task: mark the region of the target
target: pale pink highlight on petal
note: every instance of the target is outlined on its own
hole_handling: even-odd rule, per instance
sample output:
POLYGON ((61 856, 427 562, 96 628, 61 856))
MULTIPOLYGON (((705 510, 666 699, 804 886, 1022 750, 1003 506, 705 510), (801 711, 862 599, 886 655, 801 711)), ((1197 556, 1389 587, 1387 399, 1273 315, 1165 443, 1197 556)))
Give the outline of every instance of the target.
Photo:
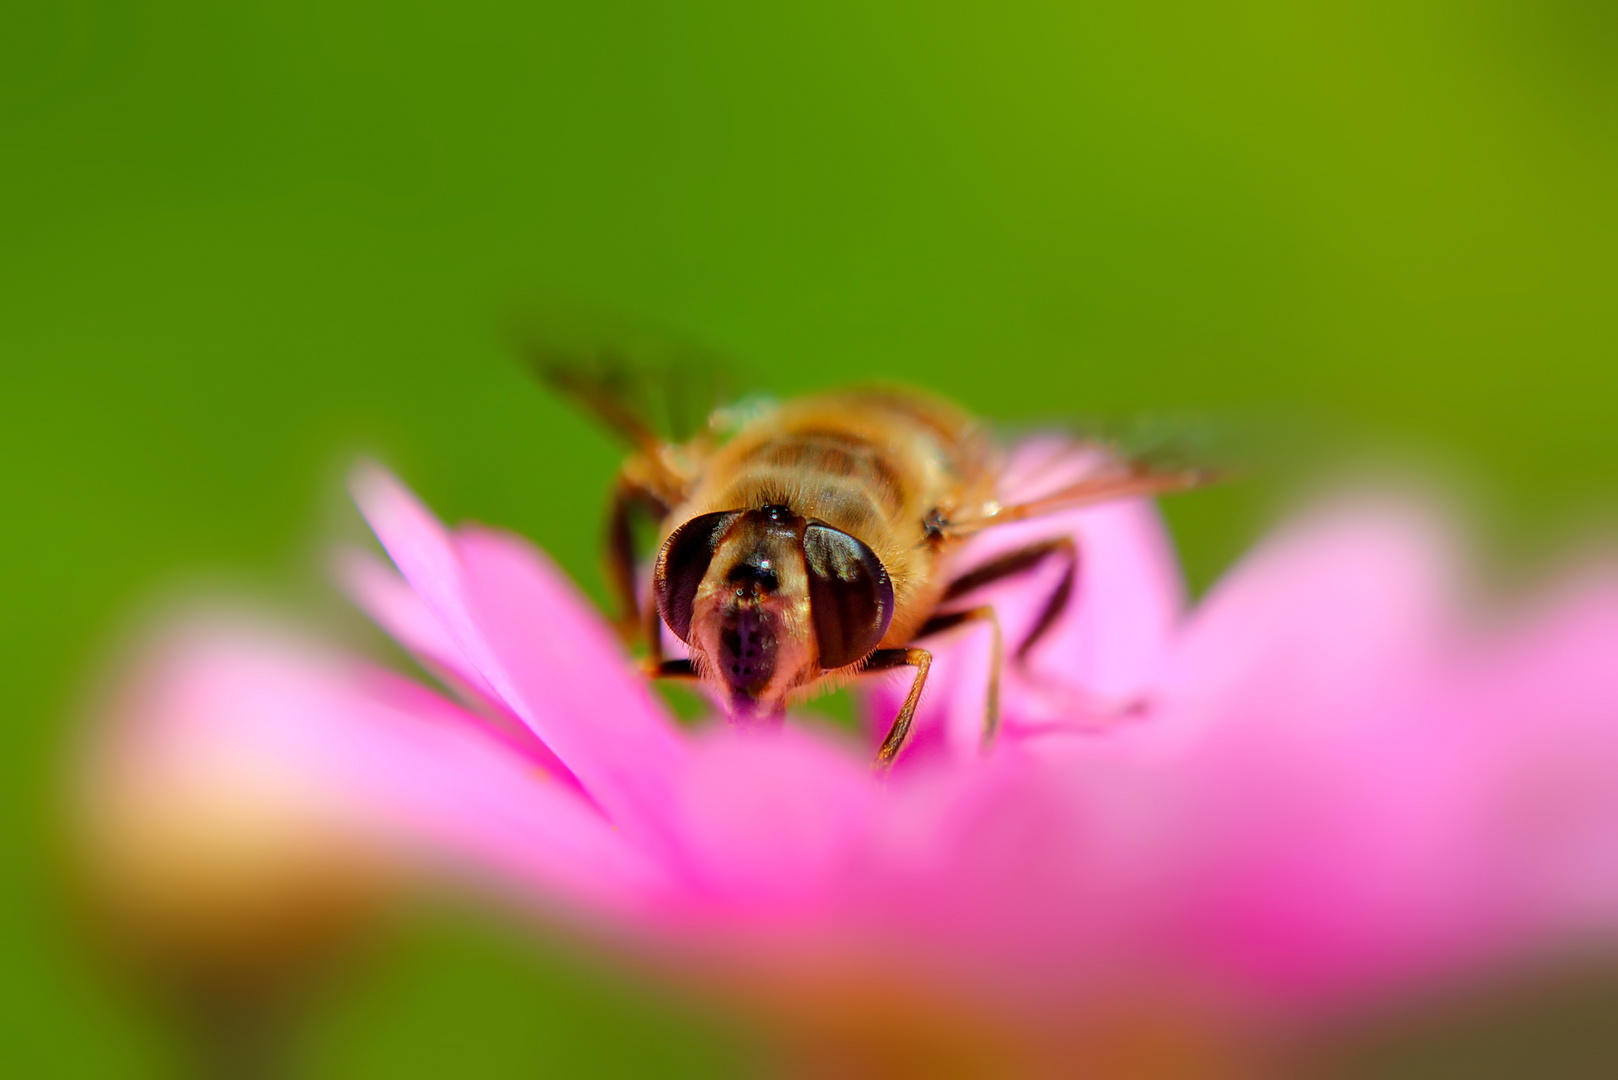
POLYGON ((627 663, 607 627, 545 558, 525 542, 481 530, 452 536, 393 476, 374 464, 358 470, 352 483, 357 503, 403 575, 490 687, 560 757, 617 825, 639 836, 665 834, 670 776, 677 768, 681 750, 672 725, 627 663))
POLYGON ((478 670, 467 659, 448 632, 401 576, 370 553, 354 548, 345 548, 338 552, 335 561, 335 576, 349 598, 391 636, 437 674, 460 689, 474 694, 493 705, 505 709, 504 703, 478 670))
POLYGON ((339 582, 353 601, 441 680, 464 699, 497 718, 503 731, 521 744, 548 771, 562 781, 583 789, 571 771, 512 711, 465 656, 434 615, 398 573, 369 552, 348 548, 338 551, 334 568, 339 582))

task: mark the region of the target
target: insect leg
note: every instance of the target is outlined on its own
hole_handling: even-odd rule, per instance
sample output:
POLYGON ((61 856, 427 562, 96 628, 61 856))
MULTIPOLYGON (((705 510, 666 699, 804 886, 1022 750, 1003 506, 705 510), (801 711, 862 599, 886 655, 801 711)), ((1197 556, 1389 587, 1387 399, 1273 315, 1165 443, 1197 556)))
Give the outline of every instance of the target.
POLYGON ((651 677, 656 678, 679 679, 696 679, 700 677, 690 659, 678 659, 657 662, 655 666, 648 665, 651 669, 651 677))
POLYGON ((931 652, 918 648, 877 649, 867 660, 864 672, 884 671, 906 666, 916 668, 916 673, 909 692, 877 754, 874 768, 880 773, 885 773, 892 765, 908 739, 913 719, 932 660, 931 652))
POLYGON ((935 615, 922 625, 916 635, 917 639, 944 632, 968 622, 987 621, 991 628, 991 652, 981 746, 985 752, 991 747, 999 727, 999 696, 1003 649, 1002 632, 994 610, 986 605, 970 609, 935 615))
POLYGON ((1063 574, 1032 627, 1013 654, 1019 664, 1024 663, 1033 646, 1047 633, 1070 601, 1076 580, 1079 558, 1077 546, 1071 537, 1063 536, 1035 543, 1006 553, 958 577, 946 587, 942 600, 946 602, 968 594, 989 584, 1033 570, 1052 557, 1060 557, 1065 563, 1063 574))
MULTIPOLYGON (((618 609, 616 623, 621 636, 628 642, 647 630, 636 580, 636 559, 633 530, 634 513, 639 509, 660 518, 668 513, 668 506, 657 495, 621 474, 612 493, 607 532, 606 558, 608 582, 615 596, 618 609)), ((654 657, 658 654, 657 622, 654 605, 649 637, 654 657)))

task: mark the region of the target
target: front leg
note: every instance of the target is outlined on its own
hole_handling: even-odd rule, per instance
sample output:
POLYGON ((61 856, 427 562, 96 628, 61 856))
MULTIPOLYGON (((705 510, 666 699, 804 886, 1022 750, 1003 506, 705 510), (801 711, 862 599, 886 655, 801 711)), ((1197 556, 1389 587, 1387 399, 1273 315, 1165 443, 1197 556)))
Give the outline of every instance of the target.
POLYGON ((660 623, 655 605, 647 605, 648 611, 642 610, 637 578, 637 566, 633 526, 635 512, 639 509, 662 521, 670 509, 660 496, 621 473, 613 492, 607 530, 605 557, 608 581, 615 598, 617 609, 615 622, 621 636, 628 643, 644 633, 654 663, 661 659, 660 623))
POLYGON ((907 741, 932 659, 931 652, 917 648, 877 649, 868 659, 862 673, 889 670, 900 667, 912 667, 917 669, 909 692, 878 752, 874 766, 878 774, 887 773, 907 741))
POLYGON ((651 678, 695 680, 701 678, 690 659, 677 659, 675 660, 653 661, 648 663, 648 673, 651 678))

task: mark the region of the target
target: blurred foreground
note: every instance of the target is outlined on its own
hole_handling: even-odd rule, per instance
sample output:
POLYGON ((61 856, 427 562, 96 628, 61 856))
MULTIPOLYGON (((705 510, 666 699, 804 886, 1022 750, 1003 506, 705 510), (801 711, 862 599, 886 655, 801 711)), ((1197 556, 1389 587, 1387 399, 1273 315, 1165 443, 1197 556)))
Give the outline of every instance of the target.
MULTIPOLYGON (((485 3, 435 10, 71 0, 11 5, 0 19, 0 123, 9 153, 0 174, 3 540, 9 574, 0 632, 11 721, 0 729, 11 887, 0 902, 6 1062, 27 1075, 169 1074, 174 1030, 130 979, 103 978, 105 953, 148 971, 152 952, 108 931, 90 948, 58 819, 63 765, 90 752, 76 719, 115 646, 153 625, 134 616, 181 592, 255 597, 319 640, 400 662, 324 585, 328 542, 358 533, 335 476, 363 449, 398 466, 447 520, 486 519, 533 539, 599 600, 598 525, 617 450, 529 381, 493 328, 535 296, 643 317, 757 363, 782 394, 878 375, 920 382, 994 418, 1262 409, 1353 429, 1379 455, 1433 461, 1477 513, 1483 594, 1540 594, 1576 542, 1612 523, 1618 462, 1610 415, 1617 396, 1618 30, 1610 6, 1572 1, 1316 7, 1150 3, 1123 10, 1032 3, 972 11, 843 8, 763 13, 722 4, 573 8, 485 3)), ((308 1072, 331 1076, 749 1071, 751 1026, 685 1010, 681 992, 647 991, 578 944, 515 945, 529 920, 436 914, 383 918, 298 1026, 308 1072)), ((1368 1034, 1356 1060, 1368 1071, 1567 1072, 1600 1035, 1614 997, 1598 972, 1590 986, 1511 992, 1368 1034)), ((1192 592, 1200 595, 1275 524, 1268 490, 1254 485, 1188 496, 1165 507, 1192 592)), ((251 872, 175 893, 138 884, 185 865, 143 859, 103 871, 134 882, 131 919, 231 936, 174 896, 229 898, 251 872)), ((377 884, 338 888, 276 932, 315 946, 344 938, 343 912, 391 909, 392 865, 377 884)), ((236 833, 176 815, 117 826, 204 847, 236 833)))
MULTIPOLYGON (((337 563, 344 589, 446 687, 447 697, 251 614, 184 619, 143 644, 84 749, 77 803, 90 889, 159 985, 177 992, 256 1067, 269 1050, 245 1040, 305 988, 306 967, 373 921, 386 898, 446 890, 563 932, 671 987, 740 1013, 798 1069, 818 1075, 1218 1076, 1298 1073, 1393 1024, 1572 976, 1611 982, 1618 915, 1618 571, 1610 558, 1572 570, 1547 603, 1484 625, 1457 586, 1458 557, 1440 523, 1414 503, 1359 497, 1306 514, 1252 552, 1194 609, 1182 610, 1180 579, 1149 503, 1123 499, 989 531, 967 543, 961 565, 985 563, 1029 530, 1070 536, 1085 557, 1076 600, 1002 684, 999 738, 980 749, 986 656, 981 633, 941 638, 913 740, 890 774, 872 774, 870 757, 905 686, 874 679, 864 737, 798 716, 781 725, 675 724, 601 619, 542 554, 515 536, 472 525, 448 530, 390 474, 368 465, 353 477, 354 497, 393 565, 355 550, 337 563)), ((1014 641, 1042 614, 1046 594, 1036 576, 983 590, 1014 641)), ((1050 464, 1048 439, 1017 447, 1008 477, 1025 457, 1050 464)), ((1560 1046, 1582 1065, 1602 1050, 1560 1046)))

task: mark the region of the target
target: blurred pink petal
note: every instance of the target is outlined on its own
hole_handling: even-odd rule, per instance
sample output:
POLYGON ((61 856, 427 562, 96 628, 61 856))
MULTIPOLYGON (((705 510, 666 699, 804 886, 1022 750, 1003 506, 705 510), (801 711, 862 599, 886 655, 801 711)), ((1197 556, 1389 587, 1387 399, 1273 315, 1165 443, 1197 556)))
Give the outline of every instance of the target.
POLYGON ((1446 684, 1455 723, 1465 734, 1443 731, 1492 797, 1480 812, 1487 815, 1489 847, 1501 892, 1515 903, 1526 935, 1544 931, 1546 924, 1583 928, 1595 941, 1611 944, 1618 929, 1618 678, 1614 674, 1618 625, 1618 574, 1610 570, 1567 582, 1562 598, 1525 627, 1496 635, 1465 652, 1452 667, 1446 684))
POLYGON ((677 823, 684 842, 686 876, 692 886, 691 906, 682 914, 689 929, 708 923, 723 933, 736 932, 742 924, 795 925, 819 911, 849 868, 849 860, 884 796, 864 756, 817 733, 788 727, 757 730, 720 726, 697 737, 689 767, 682 773, 677 823))
POLYGON ((1390 684, 1425 669, 1455 628, 1445 624, 1456 617, 1449 575, 1456 559, 1437 524, 1407 505, 1364 502, 1345 504, 1295 523, 1247 557, 1217 586, 1180 633, 1157 694, 1160 704, 1171 705, 1179 723, 1195 722, 1200 707, 1225 706, 1239 694, 1248 724, 1270 717, 1288 722, 1361 724, 1358 697, 1384 693, 1390 684), (1295 706, 1308 708, 1294 720, 1295 706))
POLYGON ((299 811, 309 827, 363 834, 376 844, 459 873, 519 884, 574 908, 625 913, 646 902, 662 877, 656 865, 636 855, 591 805, 547 775, 534 755, 486 722, 389 672, 287 638, 261 626, 215 620, 184 627, 160 644, 114 712, 116 725, 102 751, 107 775, 149 777, 164 786, 207 784, 222 789, 197 807, 248 796, 299 811))
MULTIPOLYGON (((1148 1012, 1290 1021, 1325 1017, 1570 951, 1612 948, 1618 929, 1618 592, 1610 577, 1582 579, 1526 627, 1484 633, 1464 622, 1445 531, 1409 504, 1359 501, 1305 517, 1254 552, 1188 617, 1166 538, 1148 504, 1092 508, 1018 526, 973 544, 965 564, 1032 539, 1072 535, 1084 560, 1073 606, 1024 674, 1007 673, 1005 737, 980 755, 982 648, 967 632, 942 645, 916 760, 881 783, 869 771, 871 747, 809 729, 679 731, 656 706, 605 628, 545 560, 519 539, 481 529, 444 530, 393 478, 373 467, 356 479, 356 497, 420 603, 376 566, 350 571, 350 588, 423 658, 517 714, 572 768, 594 802, 541 777, 536 749, 430 694, 358 664, 242 642, 180 652, 170 683, 186 708, 153 714, 168 742, 242 746, 322 792, 340 792, 375 824, 558 903, 597 912, 666 961, 817 1008, 861 1009, 874 996, 896 1010, 950 999, 966 1014, 1055 1031, 1072 1018, 1144 1003, 1148 1012)), ((1036 577, 987 592, 1016 642, 1052 585, 1036 577)), ((1090 464, 1039 442, 1019 449, 1012 479, 1052 483, 1090 464)), ((877 692, 878 716, 891 715, 891 691, 877 692)))
MULTIPOLYGON (((1162 531, 1148 505, 1095 508, 1024 524, 973 547, 963 564, 1066 530, 1083 552, 1082 589, 1023 686, 1008 674, 1007 739, 986 759, 974 741, 982 688, 949 684, 950 662, 968 671, 968 635, 939 649, 946 687, 932 703, 935 747, 955 751, 873 785, 863 754, 806 732, 710 731, 663 763, 669 846, 652 846, 679 884, 655 920, 677 950, 698 947, 745 967, 773 955, 779 973, 825 969, 829 957, 939 971, 1004 995, 1057 994, 1059 999, 1171 988, 1275 1012, 1308 1012, 1510 959, 1542 942, 1614 915, 1600 856, 1618 836, 1618 821, 1598 799, 1575 801, 1553 892, 1511 883, 1525 856, 1502 859, 1501 830, 1521 782, 1523 733, 1487 725, 1507 700, 1539 721, 1525 730, 1563 765, 1592 750, 1586 787, 1603 792, 1614 761, 1615 679, 1600 660, 1618 646, 1618 624, 1600 604, 1576 618, 1555 612, 1528 641, 1495 642, 1481 678, 1457 613, 1444 530, 1408 505, 1362 502, 1301 520, 1243 562, 1188 621, 1177 625, 1181 591, 1162 531), (1049 688, 1030 684, 1047 671, 1075 692, 1065 724, 1041 725, 1049 688), (1132 717, 1107 716, 1099 703, 1129 697, 1139 704, 1132 717), (1583 694, 1556 714, 1584 725, 1543 724, 1574 689, 1583 694), (1467 694, 1493 680, 1485 700, 1467 694)), ((570 593, 505 590, 489 635, 542 641, 558 603, 582 618, 570 593)), ((516 541, 474 530, 454 539, 461 567, 476 564, 491 589, 530 574, 531 557, 516 541)), ((1048 595, 1050 581, 1032 580, 987 589, 1014 642, 1048 595)), ((1021 480, 1061 483, 1090 464, 1037 442, 1020 450, 1021 480)), ((535 696, 560 713, 581 707, 577 698, 535 696)), ((529 676, 541 681, 550 658, 529 653, 529 676)))

